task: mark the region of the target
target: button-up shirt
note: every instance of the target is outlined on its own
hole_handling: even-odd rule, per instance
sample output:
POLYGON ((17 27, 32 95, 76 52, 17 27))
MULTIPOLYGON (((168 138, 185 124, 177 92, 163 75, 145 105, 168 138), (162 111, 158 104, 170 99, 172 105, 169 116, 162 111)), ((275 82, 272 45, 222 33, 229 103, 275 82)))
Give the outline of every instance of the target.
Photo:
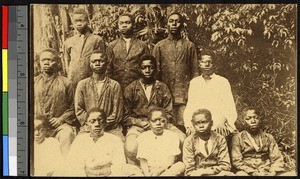
POLYGON ((191 121, 193 113, 197 110, 202 108, 207 109, 211 112, 214 124, 212 128, 214 129, 219 125, 223 126, 227 121, 233 131, 235 127, 234 123, 237 118, 237 114, 233 96, 231 91, 231 87, 227 79, 218 75, 215 74, 211 75, 211 79, 206 82, 202 75, 191 80, 188 93, 188 101, 184 113, 184 122, 186 127, 192 127, 191 121))
POLYGON ((34 142, 34 176, 40 176, 44 177, 48 175, 46 174, 53 173, 52 177, 53 176, 59 176, 57 175, 62 166, 63 159, 62 154, 60 149, 60 145, 59 141, 55 138, 49 137, 50 138, 45 138, 45 140, 40 144, 34 142))
POLYGON ((239 170, 241 170, 247 173, 255 172, 260 171, 274 172, 284 171, 284 166, 283 157, 280 152, 277 144, 275 140, 271 134, 266 133, 262 131, 258 134, 257 138, 261 138, 261 145, 258 151, 251 141, 248 136, 246 129, 236 135, 232 139, 232 164, 239 170))
POLYGON ((123 106, 123 100, 121 88, 119 83, 107 77, 106 78, 103 86, 101 90, 100 95, 98 95, 97 89, 95 85, 93 77, 88 78, 83 80, 78 83, 75 94, 75 112, 78 119, 81 125, 84 125, 86 121, 86 112, 95 107, 100 107, 98 108, 103 109, 107 116, 107 121, 108 123, 107 130, 119 128, 121 127, 120 122, 122 120, 123 106))
POLYGON ((108 57, 110 61, 107 71, 108 76, 117 81, 120 83, 123 89, 132 82, 137 79, 141 77, 140 75, 139 68, 139 60, 142 55, 150 53, 148 48, 146 44, 142 41, 136 38, 131 38, 130 43, 128 51, 126 49, 126 43, 124 39, 122 37, 111 42, 108 47, 107 50, 108 57))
POLYGON ((196 49, 194 44, 188 40, 184 38, 177 39, 179 40, 173 39, 171 36, 163 40, 162 40, 156 44, 153 50, 153 54, 158 62, 158 79, 162 79, 162 82, 166 83, 172 93, 174 104, 186 104, 187 100, 187 95, 189 83, 191 79, 199 74, 198 67, 197 58, 197 54, 196 49))
POLYGON ((75 124, 76 119, 74 111, 74 90, 72 85, 70 81, 66 78, 56 73, 50 77, 46 77, 43 73, 34 78, 34 103, 35 115, 42 115, 46 116, 49 120, 53 118, 61 118, 65 122, 71 125, 75 124))
POLYGON ((90 134, 91 133, 86 133, 78 135, 75 139, 71 146, 69 154, 67 158, 66 168, 66 172, 67 176, 86 176, 85 167, 90 168, 97 168, 105 170, 110 170, 111 172, 110 176, 120 175, 122 167, 126 164, 126 161, 124 151, 123 142, 117 137, 111 134, 104 132, 103 136, 99 137, 97 141, 94 141, 90 134))
POLYGON ((124 91, 124 106, 125 110, 124 115, 125 125, 130 126, 136 122, 133 121, 140 120, 148 120, 148 110, 151 108, 156 107, 160 107, 165 109, 168 114, 169 121, 170 120, 172 120, 172 99, 171 94, 166 84, 156 80, 155 84, 153 85, 151 93, 150 100, 148 100, 139 79, 138 79, 126 87, 124 91))
POLYGON ((179 138, 176 133, 173 132, 165 129, 162 135, 158 136, 154 134, 152 130, 146 131, 139 135, 137 139, 138 147, 137 158, 140 159, 142 158, 147 160, 148 165, 150 170, 156 168, 167 168, 168 166, 168 160, 170 156, 176 156, 180 154, 181 152, 179 146, 180 141, 179 138))
POLYGON ((183 161, 186 166, 186 169, 185 174, 189 176, 191 172, 198 169, 205 168, 212 168, 216 174, 220 173, 222 171, 230 171, 231 166, 230 161, 226 139, 222 136, 213 131, 211 133, 210 139, 212 143, 211 151, 208 156, 204 150, 205 153, 203 153, 201 142, 202 139, 196 134, 195 133, 187 137, 185 141, 184 140, 183 151, 183 161))
POLYGON ((103 49, 101 50, 106 50, 105 44, 101 37, 100 36, 91 34, 92 33, 88 31, 87 33, 83 34, 78 34, 78 33, 71 37, 66 40, 64 44, 64 59, 66 67, 67 75, 68 79, 70 79, 75 87, 79 81, 88 77, 92 75, 92 72, 90 68, 90 57, 93 51, 103 49), (84 37, 81 36, 83 35, 84 37))

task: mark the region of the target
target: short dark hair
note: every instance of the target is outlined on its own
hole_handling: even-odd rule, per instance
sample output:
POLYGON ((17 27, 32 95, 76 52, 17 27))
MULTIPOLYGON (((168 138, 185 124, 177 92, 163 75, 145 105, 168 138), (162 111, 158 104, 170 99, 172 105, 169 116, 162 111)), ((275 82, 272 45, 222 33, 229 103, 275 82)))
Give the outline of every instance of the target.
POLYGON ((241 115, 242 119, 244 119, 244 116, 245 118, 247 112, 250 110, 254 110, 255 112, 255 114, 259 115, 260 113, 259 112, 255 107, 251 106, 248 106, 246 107, 242 110, 241 115))
POLYGON ((86 116, 86 120, 89 118, 92 113, 99 112, 102 116, 104 118, 103 121, 105 125, 107 123, 106 118, 106 114, 103 109, 97 107, 93 107, 95 108, 92 108, 88 111, 86 116))
MULTIPOLYGON (((106 51, 102 49, 98 49, 93 51, 92 51, 91 55, 94 54, 102 54, 108 61, 108 57, 106 51)), ((90 57, 91 57, 91 56, 90 55, 90 57)))
POLYGON ((160 107, 152 107, 154 108, 150 108, 148 112, 148 119, 151 119, 153 113, 157 111, 161 112, 163 117, 166 117, 164 118, 168 119, 168 115, 165 109, 164 109, 160 107))
POLYGON ((209 49, 205 49, 200 52, 201 56, 200 57, 204 56, 205 55, 211 56, 213 60, 215 56, 215 55, 214 51, 209 49))
POLYGON ((73 15, 76 14, 81 14, 85 16, 86 20, 89 20, 88 13, 86 12, 87 11, 82 8, 78 8, 74 10, 73 15))
POLYGON ((153 65, 154 65, 155 69, 157 68, 157 62, 155 57, 151 55, 144 55, 140 58, 139 63, 140 68, 142 63, 142 62, 148 60, 150 60, 153 65))
POLYGON ((211 112, 207 109, 199 109, 195 111, 192 116, 192 122, 193 122, 195 117, 200 114, 204 114, 204 115, 208 120, 212 121, 212 119, 211 112))
POLYGON ((129 17, 132 24, 134 25, 135 23, 135 17, 133 15, 128 13, 123 13, 125 14, 121 14, 118 18, 118 23, 120 18, 125 16, 129 17))
POLYGON ((180 20, 181 26, 183 26, 184 21, 184 17, 178 12, 172 12, 167 18, 168 21, 169 19, 172 15, 178 15, 180 20))
POLYGON ((34 122, 37 121, 41 121, 42 123, 42 127, 46 129, 49 129, 50 127, 50 125, 48 117, 44 115, 38 114, 37 115, 36 114, 34 118, 34 122))
POLYGON ((55 49, 51 48, 45 48, 47 49, 43 49, 38 55, 38 59, 40 60, 40 58, 41 54, 45 52, 49 52, 54 55, 54 59, 58 62, 60 62, 60 58, 59 54, 55 49))

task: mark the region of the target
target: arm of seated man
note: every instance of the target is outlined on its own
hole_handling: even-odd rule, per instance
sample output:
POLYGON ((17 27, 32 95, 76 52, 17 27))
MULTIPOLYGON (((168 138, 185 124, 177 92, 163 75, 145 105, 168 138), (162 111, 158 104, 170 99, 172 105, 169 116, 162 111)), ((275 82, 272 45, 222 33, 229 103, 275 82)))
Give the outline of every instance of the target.
POLYGON ((152 173, 151 177, 152 176, 158 176, 160 175, 168 169, 175 163, 176 158, 177 157, 172 155, 168 157, 168 160, 165 166, 165 167, 156 168, 151 171, 150 173, 152 173))
POLYGON ((85 171, 87 176, 109 176, 111 173, 111 166, 112 164, 110 163, 108 163, 104 165, 89 166, 85 166, 85 171))
POLYGON ((143 172, 145 176, 151 176, 149 169, 148 163, 146 159, 144 158, 140 158, 140 164, 142 171, 143 172))

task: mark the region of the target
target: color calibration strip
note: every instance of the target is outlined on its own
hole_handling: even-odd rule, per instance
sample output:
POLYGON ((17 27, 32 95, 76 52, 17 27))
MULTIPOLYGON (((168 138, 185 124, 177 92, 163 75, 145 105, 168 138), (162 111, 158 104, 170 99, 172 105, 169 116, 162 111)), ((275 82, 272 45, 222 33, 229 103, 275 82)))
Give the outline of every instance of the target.
POLYGON ((17 111, 17 72, 17 55, 16 51, 17 47, 17 6, 9 6, 8 13, 9 17, 8 18, 8 60, 8 96, 8 126, 9 134, 8 132, 9 140, 9 176, 17 176, 17 111))
POLYGON ((8 140, 9 142, 8 131, 8 6, 2 6, 2 79, 3 77, 2 82, 3 82, 2 87, 2 116, 3 146, 3 176, 9 176, 9 145, 8 140))

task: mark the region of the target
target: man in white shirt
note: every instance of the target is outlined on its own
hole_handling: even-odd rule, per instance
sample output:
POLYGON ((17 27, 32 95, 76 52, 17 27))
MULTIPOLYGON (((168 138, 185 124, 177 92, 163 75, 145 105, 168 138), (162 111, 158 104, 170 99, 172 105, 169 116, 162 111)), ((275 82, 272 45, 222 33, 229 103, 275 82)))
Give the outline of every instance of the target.
MULTIPOLYGON (((66 166, 67 170, 65 174, 68 176, 122 176, 124 175, 124 170, 127 170, 126 165, 126 161, 124 151, 124 147, 123 143, 120 138, 112 134, 103 131, 107 124, 105 112, 98 108, 92 108, 87 114, 87 126, 90 131, 89 133, 83 133, 77 136, 72 145, 67 160, 66 166)), ((125 171, 128 173, 130 171, 125 171)))
POLYGON ((149 113, 149 123, 151 130, 146 131, 139 135, 137 139, 138 147, 137 157, 140 161, 140 165, 143 172, 145 176, 177 176, 184 173, 185 165, 181 162, 176 162, 176 158, 181 152, 179 146, 180 140, 176 133, 169 130, 164 129, 168 121, 167 120, 166 112, 161 108, 152 108, 149 113))
POLYGON ((40 115, 35 116, 34 125, 34 176, 55 176, 57 171, 62 167, 58 166, 63 162, 63 159, 62 154, 60 149, 60 145, 59 141, 55 138, 51 137, 46 137, 48 132, 49 127, 49 123, 44 116, 40 115))
POLYGON ((213 53, 209 51, 201 52, 202 54, 199 63, 202 73, 202 75, 191 80, 189 88, 188 96, 188 100, 186 108, 184 112, 184 120, 185 126, 187 130, 187 134, 190 134, 193 130, 191 121, 193 112, 200 108, 204 108, 209 110, 211 112, 214 125, 212 129, 218 133, 226 137, 231 133, 237 132, 234 123, 237 119, 237 115, 236 108, 231 90, 231 87, 227 79, 221 76, 214 73, 213 53))

